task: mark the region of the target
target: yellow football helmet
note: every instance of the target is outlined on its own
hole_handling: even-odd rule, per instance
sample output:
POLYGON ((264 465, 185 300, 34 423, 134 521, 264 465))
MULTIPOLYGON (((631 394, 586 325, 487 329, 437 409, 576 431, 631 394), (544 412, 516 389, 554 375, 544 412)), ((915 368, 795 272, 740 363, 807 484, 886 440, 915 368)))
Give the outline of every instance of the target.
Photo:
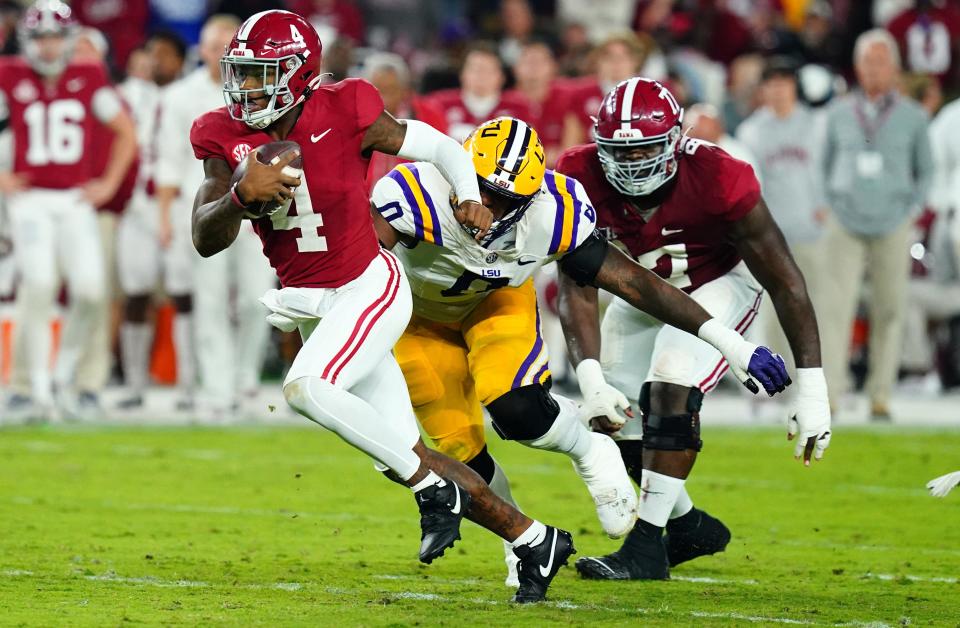
POLYGON ((485 246, 495 240, 518 221, 540 191, 546 169, 544 150, 537 133, 531 126, 516 118, 500 117, 484 123, 475 129, 464 143, 464 147, 471 155, 481 189, 505 200, 509 210, 495 222, 481 243, 485 246))

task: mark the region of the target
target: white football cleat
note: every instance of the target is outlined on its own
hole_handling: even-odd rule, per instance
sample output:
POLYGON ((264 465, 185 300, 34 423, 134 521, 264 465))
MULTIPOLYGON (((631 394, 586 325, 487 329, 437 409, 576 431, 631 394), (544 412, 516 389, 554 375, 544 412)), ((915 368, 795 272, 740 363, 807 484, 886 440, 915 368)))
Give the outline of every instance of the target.
POLYGON ((936 478, 928 482, 926 486, 932 496, 942 498, 951 492, 953 488, 960 484, 960 471, 956 471, 936 478))
POLYGON ((594 500, 598 517, 605 533, 612 538, 621 538, 633 528, 637 518, 638 498, 637 493, 624 466, 619 449, 614 441, 606 435, 598 433, 589 433, 594 442, 589 457, 579 463, 574 460, 574 468, 583 480, 594 500))
POLYGON ((504 582, 506 586, 515 590, 520 586, 518 574, 518 565, 520 560, 513 551, 513 545, 506 541, 504 541, 505 562, 507 567, 507 576, 504 582))

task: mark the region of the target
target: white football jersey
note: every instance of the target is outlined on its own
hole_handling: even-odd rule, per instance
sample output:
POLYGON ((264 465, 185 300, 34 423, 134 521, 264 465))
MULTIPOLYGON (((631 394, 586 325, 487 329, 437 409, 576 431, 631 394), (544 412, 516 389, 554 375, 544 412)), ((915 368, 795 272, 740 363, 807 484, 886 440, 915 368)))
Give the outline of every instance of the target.
POLYGON ((519 286, 532 277, 537 268, 561 257, 581 244, 595 229, 596 213, 580 183, 564 175, 547 170, 540 192, 517 223, 486 248, 480 245, 455 219, 451 202, 451 187, 434 165, 423 162, 400 164, 376 183, 372 195, 372 203, 384 218, 399 232, 409 237, 413 242, 399 244, 394 250, 404 265, 412 290, 415 313, 431 320, 448 323, 462 320, 492 290, 506 286, 519 286))

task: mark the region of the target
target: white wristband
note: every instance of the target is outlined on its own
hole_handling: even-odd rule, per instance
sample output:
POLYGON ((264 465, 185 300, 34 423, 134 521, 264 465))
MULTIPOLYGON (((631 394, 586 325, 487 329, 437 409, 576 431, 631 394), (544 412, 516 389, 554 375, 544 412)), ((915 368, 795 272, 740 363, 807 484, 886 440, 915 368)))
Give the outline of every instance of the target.
POLYGON ((711 318, 700 327, 696 335, 716 348, 732 365, 744 370, 748 369, 751 358, 756 348, 754 344, 747 341, 736 331, 727 327, 715 319, 711 318))
POLYGON ((415 161, 425 161, 434 164, 452 187, 459 202, 470 201, 482 203, 476 172, 469 154, 459 143, 425 123, 417 120, 401 120, 406 126, 404 141, 396 156, 415 161))
POLYGON ((594 390, 598 387, 606 383, 600 363, 594 359, 584 359, 578 365, 575 370, 582 395, 589 390, 594 390))
POLYGON ((819 368, 797 368, 795 373, 798 390, 798 396, 822 399, 827 397, 827 385, 824 374, 823 369, 819 368))

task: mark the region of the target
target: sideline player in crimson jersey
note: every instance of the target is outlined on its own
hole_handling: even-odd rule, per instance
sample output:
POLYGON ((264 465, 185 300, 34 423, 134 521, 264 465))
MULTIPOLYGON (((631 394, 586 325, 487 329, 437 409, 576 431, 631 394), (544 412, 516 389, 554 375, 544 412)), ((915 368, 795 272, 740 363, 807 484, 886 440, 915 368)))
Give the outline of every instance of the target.
MULTIPOLYGON (((77 28, 68 6, 57 0, 40 0, 27 10, 18 28, 24 56, 0 59, 0 120, 8 119, 14 138, 15 153, 12 173, 0 173, 0 193, 8 196, 15 261, 21 280, 18 296, 18 319, 23 328, 26 354, 17 358, 28 361, 34 414, 45 416, 52 408, 54 383, 63 414, 72 415, 77 408, 67 389, 73 384, 77 362, 94 325, 105 290, 105 276, 95 207, 109 201, 117 191, 135 155, 136 143, 134 127, 99 63, 70 63, 77 28), (60 281, 61 268, 69 288, 70 306, 66 316, 53 377, 47 368, 51 345, 49 322, 60 281), (103 133, 100 122, 116 135, 109 162, 101 176, 96 171, 98 160, 90 157, 96 132, 103 133)), ((30 398, 10 398, 9 409, 22 414, 31 404, 30 398)))
POLYGON ((464 141, 475 128, 490 119, 498 117, 513 117, 523 120, 530 119, 530 107, 522 94, 512 90, 502 91, 506 80, 503 65, 495 47, 488 42, 478 42, 467 51, 459 77, 462 88, 441 90, 428 95, 427 100, 443 111, 446 119, 448 134, 459 141, 464 141))
POLYGON ((470 157, 457 143, 420 121, 400 122, 386 112, 378 92, 364 80, 347 80, 323 87, 320 71, 321 41, 311 25, 298 15, 284 11, 264 11, 243 22, 222 60, 227 106, 199 116, 190 133, 196 156, 204 160, 205 178, 196 197, 193 218, 193 244, 206 257, 225 249, 237 235, 244 215, 256 201, 285 202, 282 209, 255 219, 254 226, 284 288, 268 292, 263 299, 276 326, 290 330, 299 327, 306 340, 283 383, 284 396, 293 408, 375 459, 392 478, 413 488, 421 513, 421 562, 432 562, 459 538, 459 524, 464 515, 512 543, 520 560, 517 602, 541 601, 552 578, 574 550, 570 534, 530 519, 492 493, 484 481, 467 466, 426 448, 421 441, 403 375, 391 351, 409 321, 412 306, 409 284, 394 254, 380 249, 369 212, 365 181, 371 151, 377 150, 435 164, 457 192, 457 220, 482 235, 491 225, 490 211, 483 207, 470 157), (293 149, 278 157, 278 163, 264 166, 256 158, 256 148, 275 139, 296 141, 302 149, 303 171, 288 166, 298 155, 293 149), (246 172, 231 188, 231 173, 245 159, 246 172))
MULTIPOLYGON (((756 314, 763 290, 768 291, 797 360, 798 394, 788 436, 800 435, 794 454, 809 464, 812 455, 819 459, 830 442, 830 413, 821 365, 817 324, 802 276, 761 197, 758 183, 749 165, 734 159, 711 143, 681 137, 682 110, 669 90, 656 81, 633 77, 620 83, 604 97, 595 126, 597 143, 570 148, 558 161, 557 170, 580 180, 596 207, 598 226, 642 264, 690 295, 721 323, 744 334, 756 314)), ((604 557, 578 559, 577 568, 585 577, 605 579, 658 579, 668 577, 670 565, 724 549, 730 532, 717 520, 694 508, 683 486, 701 447, 699 413, 703 395, 713 389, 728 367, 721 354, 705 342, 649 318, 616 298, 599 324, 596 290, 579 286, 560 275, 561 318, 586 402, 586 413, 600 430, 616 433, 625 464, 642 490, 639 520, 619 551, 604 557), (617 414, 619 390, 637 396, 643 421, 626 421, 617 414), (669 536, 669 555, 661 533, 666 525, 669 536)), ((700 338, 708 339, 713 331, 701 329, 700 338)))

